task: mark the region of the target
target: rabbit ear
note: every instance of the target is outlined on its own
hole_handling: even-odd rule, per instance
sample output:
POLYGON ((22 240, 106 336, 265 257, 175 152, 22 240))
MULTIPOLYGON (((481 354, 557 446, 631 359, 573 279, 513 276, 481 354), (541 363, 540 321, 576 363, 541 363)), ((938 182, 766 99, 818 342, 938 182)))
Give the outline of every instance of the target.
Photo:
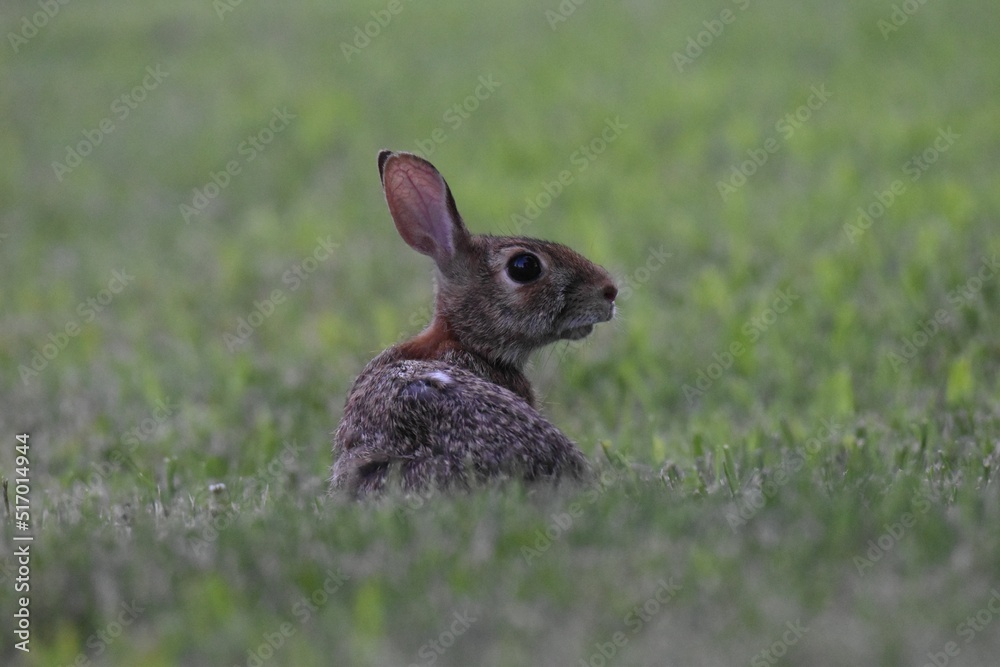
POLYGON ((379 153, 378 164, 387 203, 397 230, 406 243, 423 254, 431 256, 443 270, 466 244, 469 234, 462 221, 447 183, 434 166, 424 159, 409 153, 400 153, 384 150, 379 153))

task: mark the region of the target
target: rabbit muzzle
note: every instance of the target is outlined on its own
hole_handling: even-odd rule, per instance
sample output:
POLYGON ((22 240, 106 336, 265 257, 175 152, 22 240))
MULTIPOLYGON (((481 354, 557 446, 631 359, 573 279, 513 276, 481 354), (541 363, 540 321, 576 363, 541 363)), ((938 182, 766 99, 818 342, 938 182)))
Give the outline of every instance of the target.
POLYGON ((610 321, 613 317, 615 312, 615 306, 613 302, 607 302, 604 308, 596 312, 589 312, 576 314, 561 325, 557 334, 557 338, 563 340, 578 340, 587 337, 593 330, 594 326, 598 323, 610 321))
POLYGON ((558 337, 562 340, 579 340, 588 336, 592 332, 594 325, 590 324, 567 329, 562 331, 558 337))

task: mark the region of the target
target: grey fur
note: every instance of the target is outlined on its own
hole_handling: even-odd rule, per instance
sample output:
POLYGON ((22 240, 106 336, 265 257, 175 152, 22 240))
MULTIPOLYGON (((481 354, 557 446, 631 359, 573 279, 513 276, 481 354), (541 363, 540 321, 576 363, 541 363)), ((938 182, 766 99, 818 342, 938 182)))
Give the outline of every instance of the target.
POLYGON ((557 340, 583 338, 595 324, 612 318, 617 290, 608 272, 563 245, 528 238, 473 235, 466 230, 445 181, 429 162, 413 154, 384 151, 379 154, 379 167, 391 214, 402 237, 415 249, 434 258, 438 268, 435 317, 429 327, 415 338, 386 350, 368 364, 351 388, 334 440, 331 493, 344 492, 356 497, 380 492, 395 477, 409 491, 431 486, 468 488, 473 482, 497 478, 512 478, 530 481, 585 477, 590 467, 574 443, 537 411, 531 386, 522 370, 530 351, 557 340), (543 271, 538 279, 520 284, 506 273, 510 259, 526 252, 538 257, 543 271))

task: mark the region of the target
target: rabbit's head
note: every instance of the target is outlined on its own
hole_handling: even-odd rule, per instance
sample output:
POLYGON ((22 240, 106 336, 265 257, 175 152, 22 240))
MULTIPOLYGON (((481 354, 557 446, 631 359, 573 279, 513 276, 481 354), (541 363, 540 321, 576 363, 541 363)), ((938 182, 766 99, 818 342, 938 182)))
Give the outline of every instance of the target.
POLYGON ((520 368, 532 350, 560 339, 576 340, 588 335, 596 323, 610 320, 614 314, 617 289, 609 272, 564 245, 530 238, 470 234, 462 220, 447 182, 430 162, 413 154, 381 151, 378 163, 387 203, 398 232, 410 246, 435 260, 438 271, 435 319, 429 330, 434 343, 420 346, 428 357, 450 347, 475 352, 490 361, 520 368))

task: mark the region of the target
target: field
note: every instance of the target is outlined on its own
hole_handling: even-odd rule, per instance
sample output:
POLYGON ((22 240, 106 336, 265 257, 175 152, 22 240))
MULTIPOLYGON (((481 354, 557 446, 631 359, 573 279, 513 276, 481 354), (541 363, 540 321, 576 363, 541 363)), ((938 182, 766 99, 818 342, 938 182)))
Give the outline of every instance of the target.
POLYGON ((11 2, 2 5, 0 120, 0 476, 10 481, 0 555, 0 663, 19 665, 573 665, 990 665, 1000 652, 1000 88, 999 7, 986 0, 765 3, 756 0, 502 3, 181 1, 167 4, 11 2), (591 487, 551 489, 500 485, 457 496, 392 496, 364 505, 326 498, 331 439, 351 380, 379 350, 420 330, 430 317, 433 267, 395 234, 379 185, 375 156, 380 147, 423 152, 443 172, 472 231, 529 234, 566 243, 605 266, 620 279, 619 316, 587 339, 542 350, 528 369, 547 416, 577 442, 601 473, 591 487))

